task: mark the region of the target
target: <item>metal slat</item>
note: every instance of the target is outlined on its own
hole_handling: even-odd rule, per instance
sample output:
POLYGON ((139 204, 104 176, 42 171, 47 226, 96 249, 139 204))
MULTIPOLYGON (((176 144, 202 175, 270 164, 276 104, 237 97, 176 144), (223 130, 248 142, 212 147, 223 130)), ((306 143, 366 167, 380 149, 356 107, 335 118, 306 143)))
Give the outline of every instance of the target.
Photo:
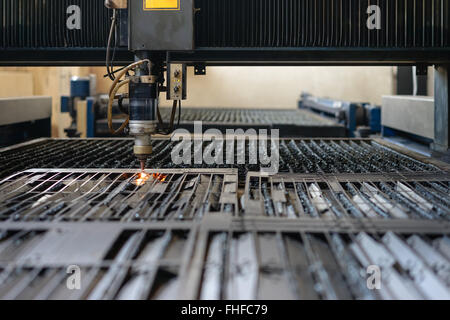
MULTIPOLYGON (((102 232, 113 232, 116 236, 112 236, 105 243, 106 254, 101 254, 86 260, 77 254, 82 247, 70 246, 63 233, 59 242, 65 242, 66 250, 53 252, 56 259, 39 261, 16 254, 0 262, 0 298, 55 299, 138 299, 155 298, 172 299, 176 297, 177 288, 198 291, 203 298, 218 299, 223 297, 234 298, 280 297, 300 299, 327 299, 342 298, 375 299, 442 298, 450 293, 449 289, 438 278, 444 280, 450 265, 449 259, 439 253, 449 240, 441 235, 434 236, 439 243, 438 250, 432 247, 434 240, 425 234, 410 235, 388 232, 364 233, 303 231, 299 234, 291 231, 233 232, 225 231, 222 221, 209 219, 203 225, 203 236, 195 237, 195 229, 186 228, 181 231, 138 228, 130 229, 120 225, 105 227, 102 232), (66 286, 66 268, 69 263, 81 264, 83 273, 82 290, 69 290, 66 286), (377 265, 381 268, 382 290, 370 291, 367 286, 365 272, 368 265, 377 265), (231 238, 230 248, 226 247, 229 234, 231 238), (188 272, 181 272, 183 264, 188 272)), ((26 248, 49 247, 40 239, 47 234, 57 237, 60 226, 52 228, 41 227, 39 232, 33 230, 9 232, 9 237, 0 239, 0 246, 4 241, 17 243, 18 238, 29 239, 21 244, 23 253, 27 253, 26 248)), ((80 233, 98 231, 99 227, 77 227, 73 224, 62 227, 76 230, 80 233)))
MULTIPOLYGON (((450 220, 450 208, 446 197, 442 198, 438 196, 441 191, 428 184, 426 188, 419 180, 415 181, 412 175, 410 179, 398 178, 387 175, 378 176, 378 180, 374 180, 369 176, 359 175, 342 176, 338 174, 329 175, 322 178, 312 175, 307 178, 303 175, 293 176, 289 174, 281 174, 270 177, 262 177, 257 173, 250 173, 247 180, 244 196, 243 216, 250 218, 256 215, 267 218, 300 219, 307 217, 324 220, 368 221, 397 220, 430 220, 447 224, 450 220), (288 202, 286 195, 296 194, 298 198, 289 208, 292 212, 288 212, 288 202), (261 183, 255 184, 256 179, 261 183)), ((449 180, 443 180, 435 184, 448 184, 449 180)))
POLYGON ((112 172, 108 170, 94 170, 87 172, 61 169, 60 172, 44 174, 36 173, 32 176, 26 178, 28 182, 19 184, 14 181, 10 181, 10 187, 6 186, 0 191, 1 196, 0 213, 2 220, 21 221, 114 221, 121 222, 159 220, 187 220, 200 219, 205 215, 211 212, 221 212, 230 197, 234 198, 234 208, 225 210, 231 216, 237 215, 237 176, 231 169, 223 170, 186 173, 181 170, 164 173, 155 171, 148 173, 148 180, 141 185, 137 184, 138 170, 132 170, 128 173, 112 172), (230 193, 230 180, 234 186, 234 193, 230 193))

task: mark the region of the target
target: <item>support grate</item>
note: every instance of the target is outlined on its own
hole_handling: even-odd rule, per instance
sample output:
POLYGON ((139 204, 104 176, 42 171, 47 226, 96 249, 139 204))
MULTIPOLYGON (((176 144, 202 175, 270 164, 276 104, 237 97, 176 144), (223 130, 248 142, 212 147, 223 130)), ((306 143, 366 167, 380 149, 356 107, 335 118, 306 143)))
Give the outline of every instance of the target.
POLYGON ((190 229, 171 229, 163 230, 152 228, 123 229, 118 227, 99 227, 67 228, 58 225, 58 229, 4 229, 0 231, 0 299, 233 299, 450 299, 450 239, 447 234, 367 233, 295 231, 261 232, 217 231, 190 229), (67 286, 68 266, 80 268, 82 281, 80 290, 71 290, 67 286), (381 290, 369 290, 367 270, 368 266, 378 266, 381 273, 381 290))
POLYGON ((51 230, 8 230, 1 233, 0 266, 0 299, 139 299, 147 296, 153 299, 168 298, 176 294, 175 288, 186 250, 193 243, 190 230, 139 230, 135 231, 105 230, 96 230, 92 228, 87 230, 75 229, 51 230), (68 271, 73 272, 69 265, 79 268, 82 280, 80 290, 70 290, 67 286, 68 271), (72 244, 76 239, 77 245, 72 244))
POLYGON ((366 175, 362 174, 342 175, 326 175, 321 177, 316 175, 283 175, 268 177, 262 177, 257 174, 248 174, 244 202, 244 216, 263 217, 277 217, 291 219, 297 219, 307 217, 318 219, 366 219, 370 220, 391 219, 423 219, 441 221, 450 221, 450 176, 445 177, 440 174, 430 174, 419 177, 415 175, 366 175))
MULTIPOLYGON (((194 133, 194 121, 202 121, 202 129, 205 131, 209 129, 217 129, 225 134, 227 129, 231 129, 235 130, 240 129, 246 130, 251 129, 264 129, 268 130, 275 129, 279 129, 279 136, 283 138, 299 138, 303 137, 312 138, 342 138, 347 137, 347 130, 344 125, 323 117, 321 117, 307 110, 278 109, 274 110, 248 109, 196 108, 183 108, 180 125, 179 128, 186 129, 194 133)), ((161 112, 164 119, 170 119, 171 109, 167 108, 163 108, 161 112)), ((100 129, 102 133, 104 125, 106 130, 106 124, 102 120, 100 129)))
MULTIPOLYGON (((49 139, 0 151, 2 174, 10 176, 0 181, 0 299, 450 299, 450 231, 449 210, 450 179, 448 165, 420 157, 378 140, 352 139, 326 139, 280 140, 281 173, 269 177, 261 175, 259 166, 248 164, 248 153, 245 164, 216 166, 196 165, 177 168, 170 162, 170 153, 176 144, 167 140, 155 140, 155 152, 147 165, 151 164, 150 177, 144 180, 135 166, 131 140, 53 140, 49 139), (367 285, 369 265, 380 267, 382 281, 381 290, 370 290, 367 285), (79 268, 82 275, 81 290, 69 290, 67 280, 73 267, 79 268), (36 164, 43 165, 41 169, 23 170, 36 164)), ((244 147, 234 142, 235 157, 244 147)), ((206 150, 211 147, 205 142, 201 149, 206 150)))
POLYGON ((237 174, 231 170, 167 171, 159 172, 150 170, 145 178, 138 171, 110 170, 87 171, 81 170, 60 170, 37 170, 20 173, 0 183, 0 221, 115 221, 120 222, 174 220, 181 221, 199 219, 208 213, 221 212, 236 216, 238 210, 237 199, 237 174))
MULTIPOLYGON (((224 123, 232 125, 271 125, 276 124, 280 125, 284 124, 288 125, 307 126, 336 126, 336 123, 332 121, 305 110, 285 109, 270 109, 266 110, 256 109, 244 109, 210 108, 183 108, 181 122, 188 122, 201 121, 207 123, 224 123)), ((164 119, 170 119, 171 108, 161 108, 161 113, 164 119)))
POLYGON ((280 221, 327 221, 333 225, 367 229, 373 227, 391 231, 394 225, 385 225, 394 221, 400 226, 421 231, 429 227, 450 228, 450 176, 430 173, 419 178, 414 175, 400 177, 377 175, 330 175, 326 176, 281 174, 269 177, 254 173, 249 173, 244 191, 239 185, 237 171, 232 169, 195 169, 152 171, 144 178, 138 170, 35 169, 19 173, 0 182, 0 222, 124 222, 199 221, 205 216, 218 215, 244 223, 255 221, 276 225, 280 221), (422 221, 431 221, 430 225, 424 225, 422 221))
MULTIPOLYGON (((347 139, 280 139, 280 172, 305 173, 374 173, 387 172, 391 173, 406 172, 439 172, 447 170, 449 166, 441 163, 434 163, 429 159, 419 158, 384 142, 380 140, 347 139)), ((10 148, 0 152, 0 178, 25 170, 35 168, 119 168, 128 169, 141 167, 133 154, 133 141, 125 139, 89 139, 57 140, 47 139, 31 143, 25 146, 17 148, 10 148)), ((235 140, 233 145, 235 160, 235 165, 227 165, 224 154, 223 165, 216 165, 196 164, 192 154, 190 167, 209 169, 220 167, 225 168, 238 168, 240 181, 245 181, 246 174, 250 171, 260 171, 260 165, 249 163, 249 144, 243 145, 235 140), (242 154, 245 150, 245 164, 237 164, 237 156, 242 154)), ((171 152, 177 143, 166 139, 154 140, 153 154, 145 165, 149 168, 159 168, 170 169, 188 167, 174 165, 171 160, 171 152)), ((202 150, 206 150, 212 142, 203 142, 202 150)), ((191 150, 195 149, 192 141, 191 150)))

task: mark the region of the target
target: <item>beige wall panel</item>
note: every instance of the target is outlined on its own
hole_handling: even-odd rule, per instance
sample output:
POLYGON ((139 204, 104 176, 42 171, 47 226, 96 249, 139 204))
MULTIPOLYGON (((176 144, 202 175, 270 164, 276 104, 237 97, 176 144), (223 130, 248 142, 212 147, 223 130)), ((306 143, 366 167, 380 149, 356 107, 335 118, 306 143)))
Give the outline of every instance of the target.
POLYGON ((295 108, 302 90, 318 96, 327 96, 331 98, 355 101, 365 101, 380 104, 382 95, 393 94, 393 68, 389 67, 259 67, 212 67, 207 69, 207 76, 193 76, 193 69, 189 67, 188 100, 184 102, 184 106, 215 107, 295 108))
POLYGON ((33 85, 33 76, 30 72, 24 71, 0 71, 0 98, 32 96, 34 94, 33 85))
MULTIPOLYGON (((207 67, 207 76, 193 76, 193 68, 188 68, 188 100, 184 102, 184 106, 199 107, 206 107, 283 108, 295 108, 301 92, 306 91, 315 95, 346 100, 370 102, 380 104, 382 95, 394 94, 394 69, 390 67, 207 67)), ((97 75, 97 81, 98 92, 107 92, 111 83, 109 79, 102 78, 106 68, 92 68, 91 71, 97 75)), ((162 104, 168 106, 171 104, 162 99, 162 104)))
POLYGON ((18 88, 17 90, 26 90, 26 92, 19 92, 15 93, 12 89, 7 91, 14 92, 14 96, 26 96, 35 95, 52 97, 52 137, 64 137, 64 129, 70 125, 70 115, 60 113, 60 99, 61 95, 68 95, 70 92, 70 78, 73 76, 87 76, 89 73, 89 68, 83 67, 18 67, 6 68, 0 68, 0 73, 7 72, 13 74, 17 74, 23 77, 23 81, 17 81, 12 84, 11 77, 0 77, 0 85, 5 87, 10 85, 18 88))
POLYGON ((87 136, 87 125, 86 121, 87 117, 87 102, 85 101, 77 101, 76 105, 77 113, 77 129, 80 134, 81 132, 81 138, 86 138, 87 136))
MULTIPOLYGON (((296 108, 300 93, 304 91, 320 96, 326 96, 337 99, 357 101, 366 101, 381 104, 381 96, 393 94, 394 83, 393 68, 389 67, 208 67, 206 76, 193 76, 193 68, 188 68, 188 100, 184 102, 182 106, 201 107, 269 108, 296 108)), ((67 68, 40 68, 2 68, 0 71, 17 72, 24 75, 28 80, 23 82, 31 82, 33 95, 45 95, 52 96, 53 101, 52 132, 53 136, 64 137, 64 128, 70 124, 70 119, 68 115, 60 113, 60 96, 69 94, 70 88, 70 77, 75 76, 85 76, 93 72, 97 77, 97 92, 107 93, 112 81, 104 78, 105 68, 83 68, 79 67, 67 68)), ((162 93, 162 104, 167 106, 172 105, 165 100, 162 93)))

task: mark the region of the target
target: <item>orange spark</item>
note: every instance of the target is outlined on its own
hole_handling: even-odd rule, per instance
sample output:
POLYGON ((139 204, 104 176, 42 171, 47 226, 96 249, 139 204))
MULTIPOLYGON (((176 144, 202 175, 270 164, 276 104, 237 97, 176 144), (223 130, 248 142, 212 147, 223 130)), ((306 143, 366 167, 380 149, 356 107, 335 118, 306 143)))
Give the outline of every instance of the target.
POLYGON ((141 186, 145 184, 146 182, 150 177, 150 175, 143 172, 142 172, 140 173, 139 173, 136 179, 135 183, 137 186, 141 186))
POLYGON ((152 175, 154 179, 160 181, 160 182, 164 182, 166 180, 167 176, 167 175, 156 173, 155 173, 152 175))

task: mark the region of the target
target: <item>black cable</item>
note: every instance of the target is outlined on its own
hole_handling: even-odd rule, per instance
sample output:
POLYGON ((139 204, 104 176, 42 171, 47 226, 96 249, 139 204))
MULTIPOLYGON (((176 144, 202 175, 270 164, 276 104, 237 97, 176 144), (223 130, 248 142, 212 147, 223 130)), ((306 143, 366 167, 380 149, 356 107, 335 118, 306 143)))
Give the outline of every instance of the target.
MULTIPOLYGON (((123 67, 118 68, 120 69, 114 70, 110 73, 113 75, 114 75, 119 72, 125 69, 127 66, 123 66, 123 67)), ((103 76, 104 78, 108 77, 108 74, 106 74, 103 76)), ((129 74, 127 71, 127 76, 129 76, 129 74)))
POLYGON ((166 131, 165 130, 164 125, 160 111, 159 106, 157 108, 157 116, 159 124, 159 126, 158 133, 164 135, 168 135, 171 134, 166 131))
POLYGON ((128 94, 123 94, 119 96, 118 101, 118 106, 121 112, 125 114, 129 115, 129 110, 127 110, 123 104, 123 100, 126 98, 128 98, 128 94))
POLYGON ((177 107, 177 101, 175 100, 174 99, 173 103, 171 115, 169 128, 169 132, 173 133, 172 132, 174 131, 174 126, 173 128, 176 113, 177 107))
POLYGON ((181 115, 181 110, 182 106, 181 104, 181 100, 179 100, 178 103, 178 118, 177 129, 180 125, 181 115))
POLYGON ((114 41, 113 52, 112 57, 110 61, 110 71, 114 78, 115 78, 114 66, 114 62, 116 54, 117 42, 117 12, 116 10, 116 15, 114 23, 114 41))
POLYGON ((116 54, 116 47, 117 36, 115 31, 114 34, 114 44, 112 57, 110 61, 110 71, 114 78, 115 78, 114 67, 114 61, 116 54))
POLYGON ((110 66, 110 51, 113 34, 115 33, 116 21, 117 14, 116 9, 113 9, 113 14, 110 31, 108 38, 107 48, 106 53, 106 65, 108 77, 113 81, 115 80, 115 78, 114 73, 111 73, 110 66))
MULTIPOLYGON (((157 110, 157 116, 160 128, 158 131, 159 134, 165 135, 169 135, 173 133, 174 129, 175 113, 176 115, 177 104, 181 104, 181 101, 177 100, 174 100, 172 110, 169 126, 168 128, 165 128, 164 122, 163 122, 159 107, 158 105, 157 110)), ((176 125, 179 126, 180 114, 181 116, 180 110, 179 113, 178 125, 176 125)))

